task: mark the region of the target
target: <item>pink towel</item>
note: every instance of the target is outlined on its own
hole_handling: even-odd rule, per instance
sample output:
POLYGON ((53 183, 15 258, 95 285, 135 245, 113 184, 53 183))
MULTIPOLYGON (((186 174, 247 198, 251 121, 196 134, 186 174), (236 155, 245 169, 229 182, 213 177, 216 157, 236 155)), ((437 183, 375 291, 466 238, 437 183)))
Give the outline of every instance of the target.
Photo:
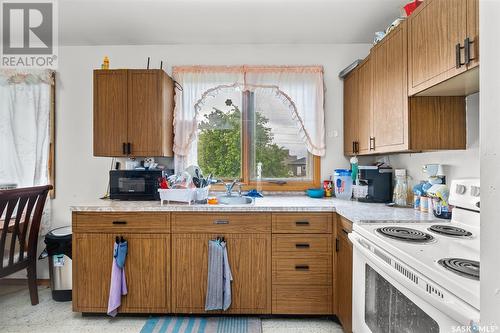
MULTIPOLYGON (((127 294, 127 288, 124 267, 123 269, 118 266, 114 257, 113 262, 111 276, 110 290, 108 303, 108 307, 107 314, 113 317, 115 317, 121 304, 121 296, 127 294)), ((115 251, 117 245, 115 242, 115 251)))

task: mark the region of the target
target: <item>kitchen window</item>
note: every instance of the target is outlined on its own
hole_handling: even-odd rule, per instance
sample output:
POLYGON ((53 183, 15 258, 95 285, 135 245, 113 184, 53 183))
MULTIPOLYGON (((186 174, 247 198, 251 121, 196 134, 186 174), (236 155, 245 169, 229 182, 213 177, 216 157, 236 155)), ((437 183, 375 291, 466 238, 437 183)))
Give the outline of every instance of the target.
MULTIPOLYGON (((250 188, 266 190, 302 190, 320 184, 320 157, 312 153, 306 138, 308 133, 297 119, 304 120, 295 111, 296 106, 291 96, 279 89, 277 85, 259 85, 239 82, 236 74, 232 84, 213 84, 213 88, 207 88, 193 106, 196 110, 193 126, 196 131, 189 137, 190 145, 185 156, 178 156, 175 146, 176 160, 184 161, 183 165, 198 164, 204 173, 226 180, 239 179, 250 188)), ((184 82, 182 89, 183 94, 190 83, 184 82)), ((176 171, 182 169, 176 165, 176 171)), ((300 86, 295 89, 300 92, 300 86)))

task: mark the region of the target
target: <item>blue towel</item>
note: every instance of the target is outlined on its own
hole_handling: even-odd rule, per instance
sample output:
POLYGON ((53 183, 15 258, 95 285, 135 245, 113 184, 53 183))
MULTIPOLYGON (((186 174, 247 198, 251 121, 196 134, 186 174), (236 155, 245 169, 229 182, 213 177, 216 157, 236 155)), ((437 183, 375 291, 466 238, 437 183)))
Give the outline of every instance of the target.
POLYGON ((222 242, 218 240, 210 240, 208 244, 208 266, 207 289, 205 307, 205 311, 218 310, 227 310, 231 304, 231 288, 232 274, 230 269, 227 251, 226 242, 222 242))
POLYGON ((116 244, 115 248, 114 257, 119 268, 123 268, 125 264, 125 260, 127 255, 128 249, 128 245, 127 241, 126 241, 116 244))

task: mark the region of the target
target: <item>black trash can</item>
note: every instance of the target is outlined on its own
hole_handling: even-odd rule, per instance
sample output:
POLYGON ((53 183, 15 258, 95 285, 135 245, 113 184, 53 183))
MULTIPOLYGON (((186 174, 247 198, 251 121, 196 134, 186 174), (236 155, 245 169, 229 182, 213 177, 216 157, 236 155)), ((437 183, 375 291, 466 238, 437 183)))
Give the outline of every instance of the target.
POLYGON ((45 237, 46 248, 40 257, 48 257, 49 263, 50 285, 52 292, 52 298, 56 301, 72 301, 72 235, 71 226, 62 227, 51 230, 45 237))

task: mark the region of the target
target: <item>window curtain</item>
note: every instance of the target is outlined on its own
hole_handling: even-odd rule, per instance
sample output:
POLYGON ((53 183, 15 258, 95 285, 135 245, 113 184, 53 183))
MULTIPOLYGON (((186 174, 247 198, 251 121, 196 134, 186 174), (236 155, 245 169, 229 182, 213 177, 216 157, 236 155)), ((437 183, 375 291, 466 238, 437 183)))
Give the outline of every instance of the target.
POLYGON ((200 107, 195 107, 198 101, 210 90, 216 87, 235 84, 243 80, 243 74, 239 68, 229 67, 206 67, 190 66, 188 67, 174 67, 173 72, 173 76, 176 83, 176 87, 174 117, 174 142, 173 149, 175 156, 175 171, 178 172, 183 170, 188 166, 197 162, 197 147, 192 143, 196 140, 197 126, 197 113, 200 107))
POLYGON ((205 98, 217 93, 217 90, 232 86, 237 89, 252 90, 266 88, 273 91, 285 104, 289 105, 290 115, 295 121, 302 139, 310 153, 320 156, 325 155, 324 96, 323 71, 322 66, 237 66, 231 67, 209 66, 188 66, 184 67, 174 67, 173 72, 174 79, 177 83, 176 98, 176 104, 174 114, 174 140, 175 168, 176 172, 197 161, 197 147, 192 143, 196 141, 197 115, 205 98))
MULTIPOLYGON (((50 137, 49 129, 51 104, 51 87, 53 83, 52 71, 43 70, 26 72, 7 70, 1 70, 0 75, 0 157, 0 183, 15 183, 19 187, 26 187, 49 184, 48 168, 50 137)), ((49 215, 50 205, 46 205, 46 209, 41 228, 44 234, 50 226, 50 219, 49 215)))

